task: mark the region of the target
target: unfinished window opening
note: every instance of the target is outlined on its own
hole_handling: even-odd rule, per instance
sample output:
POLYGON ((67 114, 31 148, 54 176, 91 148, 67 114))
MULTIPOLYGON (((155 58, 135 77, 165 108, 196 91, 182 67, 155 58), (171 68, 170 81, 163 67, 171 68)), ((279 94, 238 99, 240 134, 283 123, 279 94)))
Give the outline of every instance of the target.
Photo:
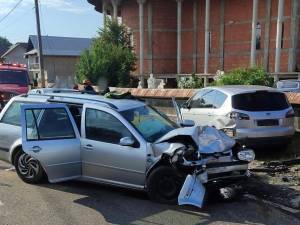
POLYGON ((262 49, 261 48, 261 24, 258 22, 256 26, 256 50, 262 49))
POLYGON ((284 23, 282 23, 282 33, 281 44, 281 48, 283 48, 284 40, 284 23))

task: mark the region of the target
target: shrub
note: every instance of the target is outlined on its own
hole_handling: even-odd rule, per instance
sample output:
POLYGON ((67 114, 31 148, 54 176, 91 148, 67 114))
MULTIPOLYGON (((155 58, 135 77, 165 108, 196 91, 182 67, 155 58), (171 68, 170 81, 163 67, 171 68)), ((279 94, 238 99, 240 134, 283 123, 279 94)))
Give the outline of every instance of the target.
POLYGON ((273 86, 273 78, 267 74, 265 70, 261 68, 238 68, 231 71, 227 72, 216 80, 214 84, 217 85, 258 85, 269 86, 273 86))
POLYGON ((202 88, 204 86, 203 83, 202 79, 193 73, 190 77, 186 77, 177 79, 178 87, 184 89, 193 89, 202 88))

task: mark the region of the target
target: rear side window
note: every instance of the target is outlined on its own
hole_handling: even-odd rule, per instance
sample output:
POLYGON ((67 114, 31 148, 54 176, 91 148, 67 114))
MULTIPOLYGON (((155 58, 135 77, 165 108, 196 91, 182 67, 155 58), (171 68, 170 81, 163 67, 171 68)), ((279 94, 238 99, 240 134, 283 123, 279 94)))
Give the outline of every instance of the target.
POLYGON ((227 98, 227 95, 221 92, 216 90, 215 92, 214 107, 215 108, 219 108, 223 105, 227 98))
POLYGON ((4 123, 17 126, 21 126, 20 117, 21 112, 21 108, 20 108, 22 104, 25 104, 21 102, 13 102, 7 110, 2 118, 1 122, 4 123))
POLYGON ((275 92, 261 91, 257 91, 259 92, 239 94, 232 96, 232 107, 235 109, 249 111, 273 111, 286 109, 290 106, 287 100, 285 95, 283 93, 275 92))

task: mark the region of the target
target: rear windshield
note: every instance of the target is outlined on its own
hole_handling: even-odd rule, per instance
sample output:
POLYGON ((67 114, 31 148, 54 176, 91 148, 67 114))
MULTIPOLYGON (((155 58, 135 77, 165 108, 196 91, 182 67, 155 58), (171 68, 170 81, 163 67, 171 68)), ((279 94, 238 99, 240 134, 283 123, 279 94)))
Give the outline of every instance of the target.
POLYGON ((282 110, 288 108, 289 108, 289 104, 287 101, 286 96, 282 93, 276 92, 258 91, 260 92, 248 93, 240 94, 232 96, 232 107, 236 109, 248 111, 271 111, 282 110))
POLYGON ((29 82, 28 81, 28 75, 27 71, 21 70, 5 70, 1 69, 0 72, 0 84, 17 84, 27 86, 29 82))

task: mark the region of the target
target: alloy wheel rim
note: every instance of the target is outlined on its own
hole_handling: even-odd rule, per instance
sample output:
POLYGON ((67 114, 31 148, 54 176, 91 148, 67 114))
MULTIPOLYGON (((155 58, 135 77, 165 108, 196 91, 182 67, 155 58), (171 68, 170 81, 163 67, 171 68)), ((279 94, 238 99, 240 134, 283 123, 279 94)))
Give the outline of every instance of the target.
POLYGON ((38 161, 33 158, 30 156, 24 153, 19 157, 18 164, 18 168, 21 175, 28 179, 33 179, 39 172, 39 166, 38 161))

